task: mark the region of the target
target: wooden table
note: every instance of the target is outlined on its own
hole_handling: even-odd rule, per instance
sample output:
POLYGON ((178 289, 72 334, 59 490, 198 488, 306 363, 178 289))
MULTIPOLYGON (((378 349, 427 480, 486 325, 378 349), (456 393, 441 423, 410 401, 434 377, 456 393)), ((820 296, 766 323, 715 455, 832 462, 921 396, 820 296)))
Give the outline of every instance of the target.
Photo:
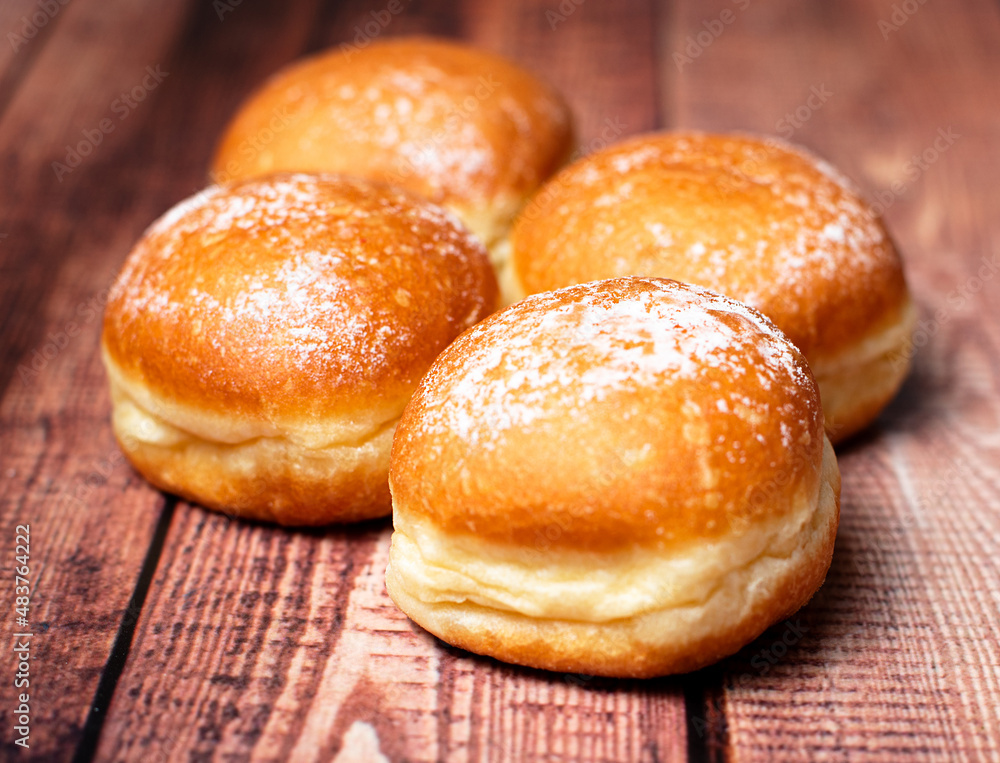
POLYGON ((86 0, 4 0, 0 14, 0 282, 0 435, 4 634, 0 659, 0 738, 4 757, 16 760, 27 753, 12 744, 15 721, 13 579, 15 525, 30 524, 31 756, 47 760, 382 760, 505 760, 1000 760, 1000 277, 1000 4, 993 2, 726 0, 672 2, 588 0, 404 0, 383 34, 432 33, 463 38, 511 56, 559 86, 576 108, 583 147, 662 126, 784 134, 834 161, 884 207, 923 312, 912 376, 874 428, 838 451, 844 479, 842 521, 835 559, 824 588, 802 612, 713 669, 665 680, 620 682, 518 669, 448 648, 413 625, 391 604, 382 585, 390 522, 304 533, 232 521, 151 489, 123 462, 110 434, 108 392, 97 349, 101 309, 110 283, 131 245, 153 218, 203 185, 214 140, 242 97, 271 72, 304 53, 351 40, 387 3, 86 0), (96 142, 75 167, 66 148, 96 142))

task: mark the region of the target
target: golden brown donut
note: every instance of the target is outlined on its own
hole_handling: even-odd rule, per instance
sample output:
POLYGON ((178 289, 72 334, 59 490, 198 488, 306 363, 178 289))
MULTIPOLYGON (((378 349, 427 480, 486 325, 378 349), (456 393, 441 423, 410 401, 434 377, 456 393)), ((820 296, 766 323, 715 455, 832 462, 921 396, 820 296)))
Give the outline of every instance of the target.
POLYGON ((803 356, 767 319, 741 303, 696 287, 662 279, 624 278, 578 285, 529 297, 471 328, 437 358, 404 411, 394 436, 390 476, 394 529, 386 582, 393 601, 416 622, 448 643, 506 661, 544 669, 623 677, 646 677, 693 670, 731 654, 803 605, 821 585, 829 566, 839 517, 839 473, 832 447, 825 436, 817 387, 803 356))
POLYGON ((131 463, 154 485, 222 512, 291 525, 314 525, 382 516, 391 510, 386 474, 393 429, 413 389, 436 355, 457 335, 496 308, 497 288, 485 251, 446 211, 410 194, 370 182, 332 176, 281 175, 210 188, 176 206, 149 228, 128 258, 110 294, 103 327, 102 351, 111 385, 114 431, 131 463))
POLYGON ((527 71, 494 54, 443 40, 417 37, 378 41, 364 48, 346 46, 294 63, 276 74, 245 101, 224 133, 212 165, 212 177, 217 183, 283 170, 348 173, 398 185, 423 195, 453 211, 491 251, 500 270, 507 251, 502 242, 517 211, 538 186, 564 163, 573 149, 572 119, 568 107, 556 92, 527 71))
POLYGON ((754 306, 774 321, 805 354, 820 385, 829 435, 835 443, 866 426, 897 391, 909 369, 907 346, 916 319, 899 256, 880 218, 871 214, 860 194, 834 168, 799 148, 775 140, 739 135, 713 135, 681 132, 643 135, 588 157, 568 167, 549 182, 519 217, 511 237, 514 290, 532 293, 580 282, 626 275, 663 276, 708 287, 754 306))

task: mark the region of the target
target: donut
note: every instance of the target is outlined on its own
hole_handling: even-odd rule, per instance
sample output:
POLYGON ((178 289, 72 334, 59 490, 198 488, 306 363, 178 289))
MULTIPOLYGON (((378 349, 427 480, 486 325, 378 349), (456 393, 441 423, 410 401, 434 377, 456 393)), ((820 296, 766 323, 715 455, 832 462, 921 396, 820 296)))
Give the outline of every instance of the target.
POLYGON ((392 600, 417 624, 451 645, 511 663, 549 670, 619 677, 649 677, 695 670, 733 653, 805 604, 822 583, 830 564, 839 517, 840 478, 834 451, 825 433, 817 385, 803 356, 773 324, 752 308, 707 290, 665 279, 631 277, 587 283, 527 297, 465 332, 436 359, 405 409, 394 436, 390 474, 394 529, 385 583, 392 600))
POLYGON ((102 354, 110 382, 113 430, 129 461, 154 486, 227 514, 295 526, 359 520, 389 514, 388 463, 393 429, 412 391, 437 354, 455 337, 496 308, 497 286, 485 251, 448 212, 414 195, 367 181, 334 176, 282 174, 207 189, 171 209, 146 231, 127 259, 109 294, 102 331, 102 354))
POLYGON ((278 171, 324 171, 351 174, 397 185, 425 196, 453 211, 488 248, 502 274, 507 250, 505 238, 516 213, 528 197, 568 159, 574 145, 571 113, 561 97, 538 78, 502 57, 464 45, 431 38, 414 37, 376 41, 365 47, 348 44, 292 64, 276 74, 247 98, 225 130, 212 164, 211 177, 218 183, 278 171))
POLYGON ((513 291, 523 295, 593 280, 629 275, 668 277, 706 287, 750 304, 768 316, 805 355, 820 386, 828 432, 835 443, 866 427, 894 395, 908 372, 910 355, 907 351, 916 316, 899 255, 884 225, 849 182, 828 164, 797 147, 775 140, 742 135, 716 135, 681 132, 642 135, 578 161, 549 181, 519 217, 511 237, 513 291))

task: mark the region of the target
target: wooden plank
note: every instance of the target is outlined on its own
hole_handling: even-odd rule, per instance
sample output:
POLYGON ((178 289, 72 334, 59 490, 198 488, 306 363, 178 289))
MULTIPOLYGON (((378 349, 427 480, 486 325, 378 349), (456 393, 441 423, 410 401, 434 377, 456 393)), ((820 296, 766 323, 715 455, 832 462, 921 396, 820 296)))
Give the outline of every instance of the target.
POLYGON ((131 661, 115 699, 99 753, 101 759, 136 759, 152 755, 268 759, 329 760, 341 753, 359 760, 373 759, 376 750, 394 760, 529 760, 536 759, 625 760, 653 759, 652 749, 667 758, 679 752, 673 730, 684 723, 682 706, 662 700, 675 689, 652 682, 625 685, 514 668, 447 648, 410 622, 386 597, 383 578, 390 531, 387 521, 318 533, 298 533, 228 520, 195 507, 179 507, 164 557, 164 569, 150 592, 151 607, 142 614, 131 661))
MULTIPOLYGON (((118 159, 145 119, 161 82, 149 77, 145 69, 164 63, 164 50, 183 19, 184 5, 174 5, 169 12, 151 13, 142 4, 128 3, 106 6, 102 15, 86 3, 75 3, 62 9, 55 22, 53 43, 44 47, 36 64, 0 119, 0 145, 3 151, 4 182, 0 190, 0 231, 6 235, 0 248, 0 268, 7 277, 0 280, 0 323, 3 327, 2 359, 18 359, 44 345, 46 323, 38 319, 47 294, 58 284, 52 273, 66 262, 70 267, 81 264, 81 258, 67 258, 77 228, 84 220, 104 237, 120 235, 133 239, 142 221, 133 224, 133 230, 123 229, 120 219, 129 200, 120 185, 104 188, 102 171, 118 159), (134 89, 143 98, 133 110, 121 95, 134 89), (81 148, 78 167, 69 167, 68 154, 81 148), (67 173, 56 172, 53 162, 67 163, 67 173), (144 78, 155 89, 146 91, 144 78)), ((17 367, 6 361, 0 368, 0 391, 5 387, 17 367)), ((95 293, 106 287, 114 271, 105 267, 99 281, 90 283, 95 293)), ((92 262, 80 270, 91 270, 92 262)))
POLYGON ((385 6, 374 1, 354 1, 346 8, 337 5, 317 28, 316 48, 350 43, 357 38, 366 43, 381 36, 432 34, 460 38, 509 57, 552 84, 567 98, 577 117, 580 146, 586 153, 625 136, 655 128, 660 120, 659 99, 653 53, 658 12, 654 0, 639 0, 623 4, 565 2, 563 8, 546 0, 522 0, 510 3, 445 0, 426 2, 373 25, 372 13, 379 14, 385 6), (380 27, 378 34, 368 34, 380 27))
POLYGON ((997 385, 1000 336, 996 268, 990 269, 1000 203, 994 182, 1000 163, 981 148, 996 141, 997 129, 986 108, 1000 96, 994 77, 1000 58, 992 42, 1000 31, 1000 14, 995 3, 969 1, 956 8, 921 4, 913 15, 892 20, 893 3, 685 3, 679 11, 668 52, 680 49, 725 10, 737 8, 734 21, 683 68, 667 56, 663 73, 675 77, 677 124, 708 129, 748 129, 775 134, 792 125, 792 139, 814 148, 852 175, 874 198, 886 200, 888 221, 900 244, 926 321, 911 380, 872 432, 839 450, 844 480, 842 522, 833 568, 821 593, 790 623, 777 626, 719 669, 704 674, 708 705, 719 711, 706 731, 735 760, 811 759, 815 760, 990 759, 1000 755, 998 605, 1000 578, 994 561, 1000 548, 997 385), (963 136, 915 177, 905 164, 950 127, 963 136), (814 86, 832 93, 817 109, 808 109, 807 99, 814 86))
POLYGON ((36 45, 43 46, 46 38, 58 24, 59 17, 65 6, 56 2, 51 6, 47 5, 44 9, 39 7, 38 0, 10 0, 0 7, 0 77, 10 69, 18 57, 22 57, 36 45))
POLYGON ((18 87, 58 25, 64 5, 55 0, 43 0, 44 6, 40 5, 38 0, 9 0, 0 6, 0 64, 0 115, 2 115, 18 87))
MULTIPOLYGON (((90 705, 155 529, 164 498, 151 492, 125 466, 110 434, 105 380, 95 349, 102 300, 116 265, 143 224, 120 207, 122 183, 95 163, 58 182, 48 164, 68 136, 104 117, 123 77, 129 83, 153 57, 165 51, 183 18, 183 5, 137 7, 136 3, 79 1, 60 10, 47 44, 35 38, 31 54, 37 56, 0 120, 0 155, 5 177, 0 192, 3 323, 0 353, 3 381, 12 380, 0 404, 0 474, 3 481, 0 523, 5 571, 11 569, 15 525, 31 525, 30 561, 32 654, 30 751, 39 759, 68 759, 79 742, 90 705), (93 49, 94 36, 120 39, 118 44, 93 49), (86 216, 79 210, 88 199, 86 216)), ((5 680, 0 705, 3 751, 13 753, 14 687, 5 680)), ((4 649, 0 664, 4 676, 13 676, 13 653, 4 649)), ((120 126, 115 137, 126 140, 138 120, 120 126)), ((16 630, 12 618, 4 618, 5 636, 16 630)))
MULTIPOLYGON (((0 524, 4 538, 13 538, 13 525, 30 521, 32 529, 32 598, 38 680, 31 750, 42 759, 68 759, 79 744, 88 744, 85 720, 113 646, 126 648, 137 612, 126 610, 164 505, 164 497, 140 480, 124 463, 109 431, 106 381, 97 353, 100 318, 106 291, 127 251, 145 226, 172 203, 202 185, 211 143, 191 136, 212 135, 230 115, 221 94, 247 70, 275 65, 264 49, 280 55, 288 35, 302 39, 307 31, 302 14, 277 13, 266 22, 268 43, 226 59, 247 69, 228 70, 213 60, 215 79, 202 85, 204 104, 195 112, 172 67, 188 53, 175 47, 187 14, 184 4, 88 3, 78 0, 63 10, 58 27, 0 123, 0 154, 6 171, 0 194, 3 221, 4 303, 3 368, 9 383, 0 408, 0 471, 4 484, 0 524), (86 161, 59 181, 49 163, 63 156, 65 144, 109 117, 115 127, 86 161), (122 120, 112 108, 120 92, 136 86, 157 64, 170 76, 122 120)), ((5 750, 10 750, 10 714, 15 707, 5 687, 0 712, 5 750)), ((202 28, 238 27, 237 20, 220 21, 213 13, 202 28)), ((0 664, 7 676, 12 653, 4 651, 0 664)), ((187 40, 198 36, 200 27, 189 27, 187 40)))
POLYGON ((466 3, 464 21, 468 36, 479 44, 508 56, 544 77, 566 97, 576 116, 581 153, 589 153, 630 135, 654 129, 661 121, 654 53, 658 15, 656 3, 647 0, 625 3, 554 3, 547 0, 525 0, 517 3, 466 3))
MULTIPOLYGON (((178 68, 161 39, 176 34, 186 6, 174 4, 167 18, 149 14, 142 4, 128 3, 121 9, 109 7, 102 16, 104 28, 97 25, 89 8, 60 14, 61 39, 45 57, 45 70, 26 84, 0 122, 0 146, 11 147, 3 154, 5 182, 0 189, 0 233, 7 234, 0 247, 0 271, 13 277, 0 279, 0 325, 4 326, 2 358, 28 356, 45 343, 44 325, 36 316, 54 282, 50 274, 62 264, 90 273, 92 264, 65 256, 76 228, 86 221, 88 228, 108 224, 106 235, 122 235, 133 242, 147 223, 173 203, 206 185, 207 165, 217 135, 250 85, 299 53, 313 3, 304 2, 281 17, 283 24, 298 31, 291 43, 280 35, 254 42, 255 48, 227 49, 214 64, 214 77, 201 73, 183 85, 170 67, 178 68), (112 128, 73 171, 63 173, 53 163, 69 164, 67 157, 103 124, 112 128), (191 109, 192 92, 179 93, 181 86, 191 88, 204 108, 191 109), (166 93, 175 98, 164 111, 154 106, 166 93), (174 133, 162 127, 168 117, 178 126, 174 133), (129 101, 123 94, 140 93, 142 101, 129 101), (109 188, 103 185, 109 172, 117 179, 109 188), (146 67, 159 75, 150 79, 146 67), (141 91, 152 84, 148 97, 141 91), (150 163, 157 155, 163 164, 150 163), (152 194, 136 193, 150 187, 152 194), (93 55, 96 46, 105 54, 93 55)), ((211 4, 205 11, 204 26, 188 39, 230 28, 235 39, 257 13, 236 5, 221 17, 211 4)), ((96 293, 107 287, 123 257, 105 259, 96 293)), ((8 382, 16 367, 6 363, 0 366, 0 390, 8 382)))
MULTIPOLYGON (((673 760, 684 752, 684 707, 678 682, 609 682, 519 669, 450 649, 408 621, 387 598, 383 580, 390 529, 387 520, 349 529, 301 532, 235 522, 182 503, 177 508, 125 670, 118 685, 97 753, 102 760, 192 756, 225 759, 370 760, 379 752, 393 760, 673 760)), ((608 25, 612 16, 602 13, 551 36, 547 26, 536 42, 514 41, 515 28, 505 23, 503 35, 495 36, 481 19, 533 13, 544 20, 543 5, 480 5, 474 13, 466 3, 423 3, 391 21, 385 34, 424 32, 460 35, 523 59, 549 62, 551 78, 599 76, 604 63, 585 56, 583 40, 597 39, 595 25, 608 25), (565 59, 539 50, 556 42, 572 52, 565 59)), ((370 2, 326 11, 309 46, 349 41, 355 25, 383 5, 370 2)), ((647 16, 622 14, 617 35, 650 34, 647 16)), ((609 81, 605 86, 610 109, 639 115, 629 90, 613 99, 609 81)), ((207 66, 201 63, 177 78, 194 77, 207 66)), ((652 109, 646 101, 643 128, 652 125, 652 109)), ((653 93, 652 70, 647 64, 645 90, 653 93)))
MULTIPOLYGON (((0 355, 8 387, 0 406, 0 524, 5 538, 27 516, 33 527, 33 611, 40 679, 33 752, 63 760, 80 744, 86 709, 117 634, 114 658, 129 662, 104 669, 102 686, 113 699, 97 752, 101 759, 228 757, 413 760, 647 760, 726 756, 735 759, 990 759, 1000 755, 998 604, 998 375, 1000 336, 996 291, 997 161, 980 152, 999 137, 985 105, 997 102, 997 6, 968 0, 958 14, 927 4, 884 40, 877 21, 890 18, 893 4, 688 3, 658 14, 647 4, 582 4, 558 20, 559 4, 430 2, 394 18, 385 33, 435 32, 465 37, 518 59, 567 90, 580 115, 582 143, 593 148, 608 118, 620 118, 626 135, 669 121, 695 127, 780 131, 816 86, 833 92, 791 135, 840 165, 875 195, 904 178, 906 161, 951 125, 962 137, 888 205, 888 219, 905 252, 931 340, 918 349, 914 376, 874 432, 841 450, 845 497, 842 531, 828 583, 810 607, 720 666, 678 680, 622 683, 520 670, 449 649, 415 627, 390 604, 382 585, 388 524, 305 533, 234 522, 183 504, 175 509, 141 617, 125 609, 145 558, 151 574, 159 552, 148 550, 165 500, 122 464, 107 427, 108 402, 96 353, 99 300, 131 242, 152 217, 202 184, 213 137, 253 83, 302 51, 351 39, 353 26, 384 4, 365 1, 318 10, 308 2, 277 11, 239 3, 221 18, 205 3, 176 44, 185 9, 94 6, 77 0, 60 14, 29 65, 0 120, 0 234, 0 355), (145 66, 164 62, 170 78, 124 120, 86 162, 59 182, 50 169, 66 144, 106 116, 117 93, 140 82, 145 66), (672 55, 728 8, 735 17, 690 64, 679 67, 672 55), (16 370, 72 322, 81 330, 32 377, 16 370), (660 57, 660 87, 648 62, 654 48, 660 57)), ((11 701, 0 691, 0 725, 9 730, 11 701)), ((97 742, 95 722, 80 749, 97 742)))

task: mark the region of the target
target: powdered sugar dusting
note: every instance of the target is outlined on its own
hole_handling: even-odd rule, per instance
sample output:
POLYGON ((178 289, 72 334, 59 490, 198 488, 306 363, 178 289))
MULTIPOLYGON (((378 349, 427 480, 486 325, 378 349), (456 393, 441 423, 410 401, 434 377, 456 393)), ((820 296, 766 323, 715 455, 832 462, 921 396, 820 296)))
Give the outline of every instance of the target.
POLYGON ((341 177, 298 174, 246 182, 225 189, 213 187, 178 205, 153 224, 126 263, 110 299, 125 330, 144 334, 182 366, 200 357, 220 370, 220 385, 228 383, 224 377, 260 379, 263 385, 285 385, 290 373, 332 384, 374 384, 391 371, 400 353, 432 352, 433 348, 413 350, 431 340, 444 342, 487 314, 493 306, 487 255, 446 211, 397 191, 341 177))
POLYGON ((644 136, 596 154, 566 171, 551 195, 551 207, 538 216, 541 234, 522 237, 513 254, 521 279, 531 292, 567 284, 558 274, 572 274, 573 280, 633 275, 656 275, 701 285, 746 301, 773 319, 805 350, 821 319, 833 310, 823 300, 841 300, 849 282, 869 282, 897 266, 898 258, 881 224, 869 214, 862 197, 838 171, 805 151, 779 140, 686 133, 644 136), (573 203, 574 198, 592 199, 594 203, 573 203))
POLYGON ((534 295, 481 323, 461 337, 432 368, 421 386, 434 392, 421 397, 423 430, 458 436, 471 446, 491 448, 506 429, 531 427, 539 417, 573 415, 565 406, 583 415, 589 406, 635 390, 671 385, 696 391, 690 402, 693 411, 719 378, 734 380, 746 377, 746 384, 728 385, 710 405, 720 413, 736 415, 748 421, 763 420, 770 412, 765 394, 752 397, 744 391, 813 385, 796 350, 768 320, 743 304, 709 291, 660 279, 620 279, 574 286, 554 292, 534 295))
MULTIPOLYGON (((366 48, 322 54, 276 75, 257 98, 261 102, 282 104, 278 116, 287 122, 249 163, 237 153, 236 143, 221 163, 283 169, 321 168, 381 180, 421 193, 439 203, 454 203, 457 208, 492 200, 497 195, 535 189, 560 156, 570 132, 570 114, 559 98, 532 76, 499 57, 450 43, 420 39, 379 40, 366 48)), ((271 108, 255 110, 253 100, 241 115, 240 133, 250 139, 274 119, 271 108)))

